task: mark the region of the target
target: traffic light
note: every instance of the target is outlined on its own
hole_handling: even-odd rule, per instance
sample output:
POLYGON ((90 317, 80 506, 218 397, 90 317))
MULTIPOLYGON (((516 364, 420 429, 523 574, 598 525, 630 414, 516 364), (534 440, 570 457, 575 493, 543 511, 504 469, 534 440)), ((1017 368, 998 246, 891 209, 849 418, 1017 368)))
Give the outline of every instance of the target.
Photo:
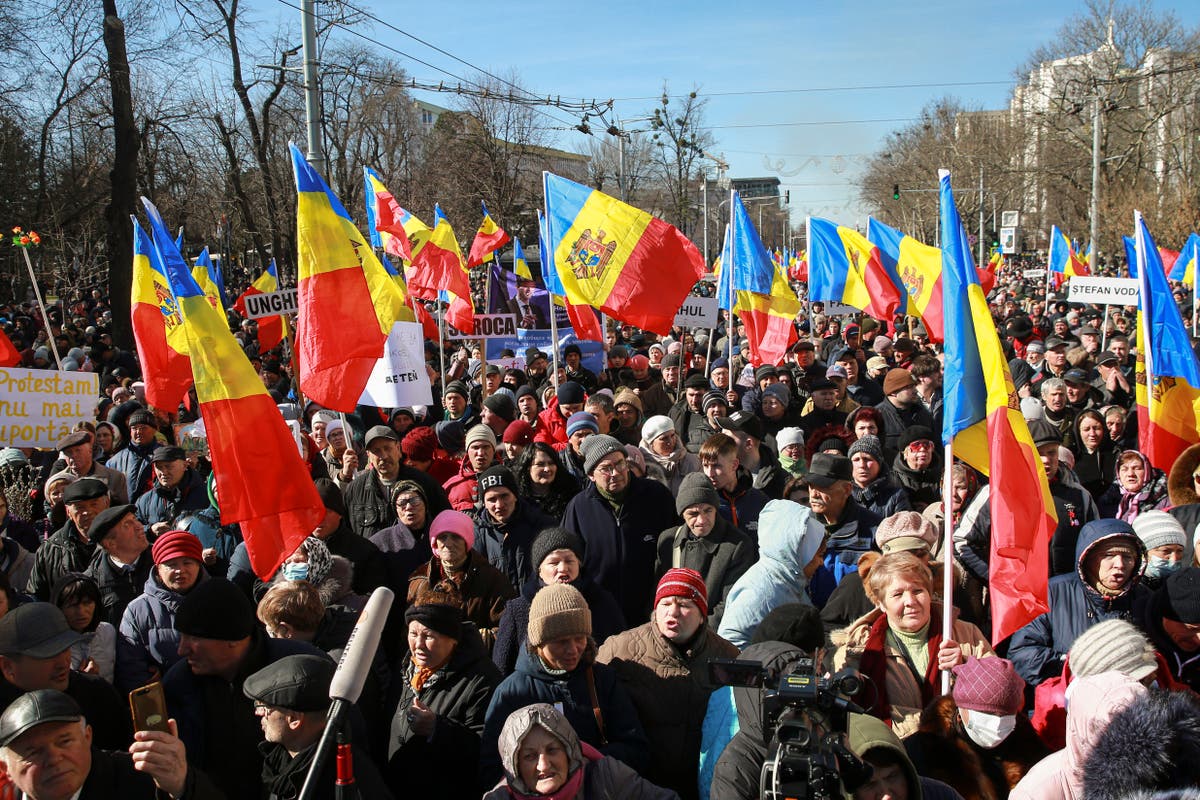
POLYGON ((988 230, 987 233, 990 246, 994 249, 999 249, 1001 244, 997 232, 993 230, 988 230))
POLYGON ((893 191, 892 195, 893 199, 898 201, 900 198, 900 189, 898 184, 894 184, 893 191))

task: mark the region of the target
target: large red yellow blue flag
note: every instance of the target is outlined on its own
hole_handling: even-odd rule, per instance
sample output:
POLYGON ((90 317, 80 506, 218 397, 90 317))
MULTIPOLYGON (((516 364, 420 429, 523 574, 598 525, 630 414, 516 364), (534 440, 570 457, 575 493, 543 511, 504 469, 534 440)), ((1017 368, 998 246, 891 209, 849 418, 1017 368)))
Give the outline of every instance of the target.
POLYGON ((403 309, 403 299, 391 277, 336 197, 294 144, 290 146, 298 196, 297 206, 298 270, 298 320, 297 341, 301 372, 300 388, 307 397, 332 410, 352 413, 376 361, 382 356, 386 339, 403 309))
POLYGON ((909 315, 921 318, 932 341, 940 342, 944 340, 942 257, 941 251, 876 220, 869 217, 867 239, 878 247, 883 265, 889 276, 895 275, 904 290, 908 303, 900 309, 909 315))
POLYGON ((205 247, 197 258, 191 272, 194 278, 214 307, 223 311, 223 304, 220 285, 217 280, 216 268, 207 247, 205 247))
POLYGON ((282 563, 323 519, 325 510, 287 425, 252 365, 230 332, 225 317, 212 306, 176 248, 156 208, 143 197, 156 251, 164 266, 178 306, 183 334, 187 341, 199 405, 206 432, 223 524, 240 523, 252 567, 260 578, 268 581, 282 563))
POLYGON ((133 271, 131 309, 133 333, 145 384, 146 401, 152 406, 167 412, 174 412, 192 384, 192 371, 188 356, 187 344, 177 303, 158 255, 151 240, 135 218, 131 218, 134 230, 133 271))
POLYGON ((889 270, 877 246, 857 231, 820 218, 810 217, 808 221, 809 285, 809 299, 813 301, 838 302, 857 308, 878 319, 891 320, 895 313, 907 311, 908 298, 903 285, 894 269, 889 270))
POLYGON ((482 200, 483 219, 472 243, 467 260, 468 268, 481 265, 491 254, 512 240, 509 234, 492 219, 485 204, 482 200))
MULTIPOLYGON (((259 352, 266 353, 279 345, 287 334, 287 323, 281 314, 257 319, 259 352)), ((273 293, 279 289, 276 261, 272 259, 265 270, 235 302, 233 307, 240 313, 245 315, 245 297, 257 294, 273 293)))
POLYGON ((798 339, 794 323, 802 305, 787 281, 781 259, 776 261, 766 249, 752 223, 739 194, 735 190, 731 194, 731 213, 729 261, 722 260, 722 270, 728 272, 734 312, 744 324, 754 365, 781 363, 789 348, 798 339))
POLYGON ((1139 448, 1154 467, 1169 471, 1178 455, 1189 446, 1200 441, 1200 370, 1188 334, 1164 273, 1161 257, 1140 212, 1135 212, 1135 248, 1139 285, 1139 305, 1137 327, 1136 390, 1139 448))
POLYGON ((1048 609, 1049 547, 1057 519, 1044 468, 1025 421, 994 322, 974 266, 969 243, 953 198, 949 172, 940 172, 940 218, 944 282, 945 358, 943 443, 953 447, 953 455, 990 478, 991 548, 989 559, 993 642, 1000 642, 1048 609))
POLYGON ((1060 284, 1071 277, 1078 276, 1088 276, 1090 272, 1087 266, 1075 252, 1070 240, 1057 226, 1052 226, 1048 257, 1048 270, 1055 278, 1056 286, 1060 284))
POLYGON ((434 225, 429 234, 414 244, 412 265, 407 274, 409 289, 414 296, 426 299, 440 299, 449 303, 446 313, 446 321, 461 332, 472 332, 474 328, 474 310, 469 281, 469 276, 460 247, 450 224, 438 205, 435 205, 434 225))
POLYGON ((369 234, 372 246, 406 262, 412 262, 414 246, 419 247, 428 237, 430 230, 424 223, 400 206, 374 169, 364 166, 365 199, 369 234))
POLYGON ((616 319, 658 334, 668 334, 685 297, 704 273, 705 263, 698 249, 679 230, 664 221, 612 197, 548 172, 543 172, 548 236, 554 263, 568 299, 573 303, 592 306, 616 319))

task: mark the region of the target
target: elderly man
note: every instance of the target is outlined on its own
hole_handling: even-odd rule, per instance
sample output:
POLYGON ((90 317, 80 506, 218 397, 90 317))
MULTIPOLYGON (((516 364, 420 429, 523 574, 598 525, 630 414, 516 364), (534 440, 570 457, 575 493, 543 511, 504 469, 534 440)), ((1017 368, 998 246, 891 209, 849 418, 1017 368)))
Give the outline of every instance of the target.
POLYGON ((63 496, 68 521, 41 545, 34 555, 34 565, 25 591, 41 600, 49 600, 52 585, 67 572, 83 572, 91 560, 95 547, 87 538, 87 532, 96 516, 109 507, 110 501, 107 484, 96 478, 84 478, 76 481, 67 487, 63 496))
POLYGON ((268 639, 256 622, 254 607, 240 588, 223 579, 213 578, 195 587, 180 603, 173 623, 180 634, 179 655, 181 660, 171 667, 163 681, 168 708, 178 723, 179 734, 187 746, 190 762, 205 770, 229 800, 259 800, 262 786, 254 777, 261 774, 264 759, 258 746, 264 739, 252 701, 242 694, 246 678, 260 669, 288 655, 307 654, 324 657, 323 653, 312 645, 290 639, 268 639))
POLYGON ((400 480, 412 480, 419 484, 425 493, 430 519, 451 506, 441 485, 427 473, 402 464, 403 457, 398 434, 388 426, 378 425, 368 430, 365 439, 369 468, 356 475, 343 492, 350 526, 357 535, 368 538, 379 531, 396 523, 396 511, 390 500, 390 490, 400 480))
POLYGON ((873 407, 880 413, 883 424, 880 434, 883 444, 884 455, 889 461, 894 460, 900 449, 900 439, 908 428, 917 425, 932 429, 934 425, 932 414, 921 401, 917 391, 917 382, 912 372, 907 369, 893 369, 885 375, 883 385, 884 400, 873 407))
POLYGON ((108 508, 97 516, 88 529, 88 538, 97 548, 85 574, 95 578, 100 590, 103 608, 97 610, 113 627, 118 627, 128 604, 142 592, 154 564, 144 528, 135 515, 133 505, 126 505, 108 508))
POLYGON ((129 502, 129 493, 124 473, 94 462, 93 449, 94 436, 87 430, 74 431, 61 439, 56 446, 61 455, 61 462, 65 465, 65 469, 80 478, 89 477, 97 478, 105 483, 109 493, 114 501, 122 504, 129 502))
POLYGON ((106 466, 119 471, 125 475, 130 501, 136 503, 142 494, 151 489, 153 482, 151 467, 151 456, 160 445, 156 437, 157 429, 157 421, 152 412, 143 409, 134 412, 128 417, 129 443, 106 461, 106 466))
POLYGON ((187 464, 185 450, 175 446, 164 446, 155 450, 151 458, 155 487, 141 495, 137 502, 137 515, 146 526, 149 534, 158 535, 170 529, 174 520, 185 512, 205 510, 209 504, 204 478, 187 464))
POLYGON ((656 481, 632 476, 623 445, 611 436, 596 434, 587 438, 583 444, 584 468, 590 480, 587 486, 569 502, 564 513, 563 527, 583 538, 586 546, 585 568, 598 584, 613 594, 627 620, 645 619, 649 613, 654 584, 654 567, 657 537, 660 532, 679 523, 670 491, 656 481))
POLYGON ((1107 619, 1132 618, 1135 608, 1140 608, 1148 593, 1139 580, 1146 561, 1145 548, 1129 524, 1121 520, 1103 519, 1089 522, 1080 533, 1076 549, 1076 569, 1051 578, 1049 585, 1049 610, 1013 634, 1008 656, 1025 682, 1033 687, 1047 679, 1061 674, 1064 660, 1077 637, 1092 626, 1107 619))
POLYGON ((132 740, 132 728, 125 701, 108 682, 99 676, 82 673, 71 669, 71 648, 81 637, 69 627, 63 612, 49 603, 27 603, 9 612, 0 621, 0 706, 8 706, 22 693, 43 689, 53 689, 70 695, 94 722, 96 746, 106 749, 125 749, 132 740))
POLYGON ((798 426, 804 431, 806 438, 812 435, 814 431, 829 425, 845 425, 847 413, 839 409, 838 389, 832 380, 822 374, 809 377, 809 385, 813 409, 799 418, 798 426))
POLYGON ((141 731, 128 752, 101 751, 84 711, 76 701, 62 692, 49 689, 28 692, 11 703, 0 718, 0 756, 11 782, 26 800, 92 800, 111 798, 126 800, 154 800, 163 796, 189 800, 216 800, 222 796, 203 773, 188 766, 186 750, 181 740, 173 734, 159 731, 141 731))
POLYGON ((810 532, 819 532, 826 540, 825 564, 833 574, 834 581, 839 582, 845 574, 856 570, 859 556, 873 549, 875 531, 881 520, 878 515, 858 504, 852 497, 852 465, 850 459, 843 456, 818 453, 813 456, 807 475, 809 484, 811 513, 807 522, 810 532))

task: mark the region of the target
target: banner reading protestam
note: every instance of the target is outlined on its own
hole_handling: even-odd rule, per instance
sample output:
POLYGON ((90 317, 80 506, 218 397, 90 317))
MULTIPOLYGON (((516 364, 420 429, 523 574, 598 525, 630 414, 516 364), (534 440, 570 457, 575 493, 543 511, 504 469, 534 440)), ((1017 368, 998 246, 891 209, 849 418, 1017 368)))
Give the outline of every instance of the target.
POLYGON ((52 447, 80 422, 95 419, 95 408, 99 398, 97 374, 14 368, 0 368, 0 447, 52 447))

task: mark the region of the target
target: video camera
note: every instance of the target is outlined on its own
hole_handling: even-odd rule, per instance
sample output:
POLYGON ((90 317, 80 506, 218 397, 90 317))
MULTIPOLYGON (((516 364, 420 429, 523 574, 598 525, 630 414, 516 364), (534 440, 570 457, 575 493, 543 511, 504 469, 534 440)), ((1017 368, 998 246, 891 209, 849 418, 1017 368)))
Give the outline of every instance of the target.
POLYGON ((774 675, 759 662, 731 659, 714 659, 709 662, 710 680, 716 684, 762 690, 762 741, 767 742, 768 752, 760 777, 760 797, 764 800, 840 799, 844 792, 853 792, 870 778, 871 769, 848 748, 848 713, 866 713, 850 700, 863 689, 863 677, 854 670, 844 670, 831 677, 819 676, 815 659, 802 657, 792 663, 790 671, 779 676, 777 685, 770 687, 774 675))

